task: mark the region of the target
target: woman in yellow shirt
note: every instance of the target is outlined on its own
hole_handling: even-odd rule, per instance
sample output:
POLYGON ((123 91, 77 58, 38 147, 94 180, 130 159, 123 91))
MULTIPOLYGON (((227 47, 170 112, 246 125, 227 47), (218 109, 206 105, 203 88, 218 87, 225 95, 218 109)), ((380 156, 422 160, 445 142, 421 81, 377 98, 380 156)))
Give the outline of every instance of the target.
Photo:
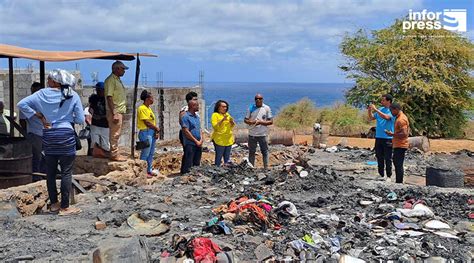
POLYGON ((234 138, 232 130, 235 125, 234 119, 230 115, 228 112, 229 108, 229 105, 226 101, 220 100, 215 104, 214 112, 211 117, 211 122, 213 129, 212 140, 214 144, 215 150, 215 165, 220 166, 222 158, 224 158, 224 164, 228 164, 230 160, 231 148, 234 143, 234 138))
POLYGON ((155 150, 155 143, 158 138, 160 129, 156 125, 156 121, 155 116, 150 106, 154 102, 152 94, 145 90, 140 94, 140 99, 143 100, 143 104, 138 107, 137 114, 137 127, 139 131, 138 137, 140 141, 149 141, 149 146, 141 150, 140 159, 147 161, 147 171, 148 177, 152 177, 154 175, 152 173, 153 167, 152 167, 155 150))

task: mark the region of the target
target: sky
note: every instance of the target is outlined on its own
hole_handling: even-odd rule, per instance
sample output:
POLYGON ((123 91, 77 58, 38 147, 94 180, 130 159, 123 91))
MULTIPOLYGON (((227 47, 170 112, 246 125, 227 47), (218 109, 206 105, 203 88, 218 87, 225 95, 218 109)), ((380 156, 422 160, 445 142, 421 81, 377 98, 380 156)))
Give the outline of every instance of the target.
MULTIPOLYGON (((352 34, 359 29, 376 30, 390 26, 395 19, 406 17, 409 9, 416 10, 441 11, 445 8, 454 9, 467 9, 467 37, 474 40, 474 0, 468 0, 347 0, 244 1, 176 0, 172 1, 88 0, 0 0, 0 43, 45 50, 84 50, 99 49, 124 52, 147 52, 156 54, 159 58, 142 58, 141 81, 154 82, 158 72, 162 72, 164 83, 172 81, 198 82, 199 71, 204 71, 204 81, 221 82, 314 82, 343 83, 349 81, 338 68, 345 61, 339 50, 339 45, 345 34, 352 34)), ((92 83, 92 73, 97 72, 101 81, 109 75, 112 61, 82 60, 68 63, 46 63, 46 68, 80 69, 86 83, 92 83)), ((130 68, 123 78, 126 83, 132 83, 134 75, 135 62, 125 62, 130 68)), ((21 68, 31 64, 38 69, 39 63, 30 60, 16 59, 15 66, 21 68)), ((7 68, 7 59, 0 59, 0 68, 7 68)))

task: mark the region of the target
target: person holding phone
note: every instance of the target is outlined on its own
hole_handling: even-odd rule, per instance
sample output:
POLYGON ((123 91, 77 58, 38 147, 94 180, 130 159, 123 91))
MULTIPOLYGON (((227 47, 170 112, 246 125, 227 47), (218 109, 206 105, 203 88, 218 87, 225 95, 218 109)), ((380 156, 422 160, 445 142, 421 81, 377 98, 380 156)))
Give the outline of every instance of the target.
POLYGON ((155 153, 155 149, 156 141, 158 138, 160 129, 156 125, 156 119, 154 114, 150 106, 154 103, 154 100, 152 94, 146 90, 143 90, 139 98, 143 101, 143 104, 138 107, 137 112, 137 127, 139 131, 138 137, 141 142, 148 142, 148 147, 141 150, 140 159, 147 161, 147 177, 150 178, 155 175, 158 175, 153 173, 153 158, 155 153))
POLYGON ((387 130, 385 131, 388 136, 393 136, 393 161, 395 168, 396 179, 396 183, 403 183, 404 170, 403 165, 406 151, 409 147, 409 143, 408 139, 409 133, 409 121, 407 117, 403 112, 401 106, 397 103, 393 103, 390 107, 391 112, 395 119, 394 132, 387 130))
POLYGON ((381 98, 382 107, 378 108, 373 104, 368 105, 368 116, 370 120, 376 120, 375 148, 375 152, 377 160, 378 166, 378 171, 379 175, 383 178, 386 172, 387 179, 386 177, 387 182, 391 180, 392 170, 392 136, 387 134, 385 130, 392 132, 394 131, 394 125, 392 113, 390 111, 390 107, 393 100, 393 96, 389 94, 384 94, 381 98))
POLYGON ((230 161, 231 149, 234 142, 234 138, 232 130, 235 125, 234 119, 232 117, 228 112, 229 108, 229 104, 225 100, 220 100, 215 103, 214 112, 211 117, 211 123, 213 128, 213 132, 211 138, 213 142, 215 149, 215 165, 220 167, 221 163, 223 157, 224 159, 224 164, 228 164, 230 161))

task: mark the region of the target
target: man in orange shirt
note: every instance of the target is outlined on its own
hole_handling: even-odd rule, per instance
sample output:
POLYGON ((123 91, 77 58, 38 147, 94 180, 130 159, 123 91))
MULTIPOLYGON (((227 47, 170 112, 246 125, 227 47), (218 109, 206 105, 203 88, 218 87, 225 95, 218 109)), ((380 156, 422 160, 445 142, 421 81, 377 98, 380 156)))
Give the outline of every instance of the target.
POLYGON ((396 183, 403 183, 403 179, 404 171, 403 166, 405 155, 405 153, 409 146, 408 138, 409 134, 409 122, 407 116, 402 112, 401 107, 398 103, 394 103, 390 106, 390 110, 395 120, 394 129, 394 133, 387 130, 385 131, 389 136, 393 136, 392 142, 393 146, 393 162, 395 167, 396 179, 396 183))

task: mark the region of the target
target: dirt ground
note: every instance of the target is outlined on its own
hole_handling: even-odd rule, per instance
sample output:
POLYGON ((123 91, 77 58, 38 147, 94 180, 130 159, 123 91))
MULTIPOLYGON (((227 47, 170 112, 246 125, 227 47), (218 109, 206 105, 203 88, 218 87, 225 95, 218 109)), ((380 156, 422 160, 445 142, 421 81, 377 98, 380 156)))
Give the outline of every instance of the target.
MULTIPOLYGON (((454 152, 465 149, 472 151, 474 151, 474 140, 468 140, 462 139, 458 140, 454 139, 430 139, 430 152, 454 152)), ((341 143, 341 141, 346 140, 348 146, 363 148, 372 148, 374 145, 374 139, 359 138, 341 137, 330 136, 328 140, 328 146, 332 146, 341 143)), ((303 144, 312 145, 312 135, 296 135, 295 140, 295 144, 303 144)))

